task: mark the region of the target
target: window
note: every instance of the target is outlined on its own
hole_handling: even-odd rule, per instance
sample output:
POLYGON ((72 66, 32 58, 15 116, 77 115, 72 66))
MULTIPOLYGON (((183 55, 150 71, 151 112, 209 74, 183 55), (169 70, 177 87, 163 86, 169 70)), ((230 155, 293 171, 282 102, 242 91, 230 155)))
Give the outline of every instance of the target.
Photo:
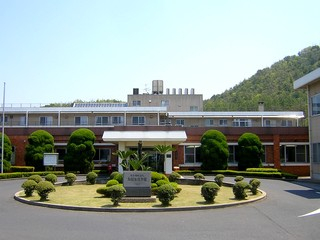
POLYGON ((227 119, 220 119, 219 122, 219 126, 227 126, 227 119))
POLYGON ((94 160, 93 160, 95 164, 104 164, 110 162, 110 156, 111 154, 110 149, 106 148, 96 148, 96 153, 94 157, 94 160))
POLYGON ((185 122, 184 123, 184 119, 177 119, 176 122, 176 126, 184 126, 185 122))
POLYGON ((214 120, 212 119, 206 119, 205 122, 205 126, 213 126, 214 124, 214 120))
POLYGON ((315 115, 319 115, 320 113, 320 94, 318 94, 312 97, 311 98, 311 103, 312 113, 310 114, 315 115))
MULTIPOLYGON (((5 117, 4 120, 5 118, 5 123, 9 122, 8 121, 8 117, 6 115, 5 117)), ((0 123, 4 122, 3 121, 3 116, 1 116, 0 119, 0 123)))
POLYGON ((161 100, 161 105, 162 107, 166 107, 169 106, 169 100, 161 100))
POLYGON ((309 162, 309 146, 307 145, 281 145, 280 150, 280 158, 282 162, 289 163, 304 163, 309 162))
POLYGON ((26 126, 26 116, 21 116, 20 118, 19 125, 22 126, 26 126))
POLYGON ((252 126, 251 119, 234 119, 233 122, 233 126, 236 127, 250 127, 252 126))
POLYGON ((135 125, 145 125, 145 117, 143 116, 135 116, 133 117, 132 118, 132 124, 135 125))
POLYGON ((190 111, 198 111, 198 106, 190 106, 190 111))
POLYGON ((124 121, 124 118, 121 116, 113 116, 112 119, 112 124, 115 125, 123 125, 124 121))
POLYGON ((312 148, 313 162, 320 162, 320 143, 313 143, 312 148))
POLYGON ((281 126, 284 127, 292 127, 293 125, 292 120, 281 120, 281 126))
POLYGON ((88 117, 86 116, 79 116, 75 117, 75 125, 88 125, 88 117))
POLYGON ((53 117, 51 116, 41 116, 40 119, 40 124, 41 126, 52 125, 53 121, 53 117))
POLYGON ((185 149, 184 154, 185 164, 191 164, 200 163, 199 150, 199 146, 193 145, 189 145, 191 146, 185 146, 184 151, 185 149))
POLYGON ((133 100, 133 106, 141 106, 141 101, 139 100, 133 100))
POLYGON ((229 147, 228 145, 229 151, 228 163, 235 163, 233 164, 237 163, 236 157, 236 153, 238 149, 238 146, 236 145, 230 145, 229 147))
POLYGON ((95 125, 108 125, 109 123, 109 117, 103 116, 97 116, 95 119, 95 125))

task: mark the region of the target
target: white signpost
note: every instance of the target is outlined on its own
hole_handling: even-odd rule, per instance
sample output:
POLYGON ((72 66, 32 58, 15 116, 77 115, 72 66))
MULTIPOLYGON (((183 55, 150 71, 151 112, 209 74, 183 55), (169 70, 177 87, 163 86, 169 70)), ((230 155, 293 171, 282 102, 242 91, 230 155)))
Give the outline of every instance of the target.
POLYGON ((58 165, 58 160, 59 154, 57 153, 44 153, 43 164, 45 166, 52 166, 54 167, 58 165))

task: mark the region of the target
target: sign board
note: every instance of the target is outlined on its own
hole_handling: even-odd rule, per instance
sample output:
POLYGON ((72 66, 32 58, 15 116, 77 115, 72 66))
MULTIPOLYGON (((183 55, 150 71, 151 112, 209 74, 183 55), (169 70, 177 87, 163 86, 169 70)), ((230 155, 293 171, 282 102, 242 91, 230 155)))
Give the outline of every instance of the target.
POLYGON ((124 187, 126 190, 126 196, 131 197, 140 197, 151 196, 151 172, 149 171, 124 171, 123 174, 123 183, 124 187))
POLYGON ((59 154, 57 153, 44 153, 43 164, 45 166, 56 166, 58 163, 58 158, 59 154))

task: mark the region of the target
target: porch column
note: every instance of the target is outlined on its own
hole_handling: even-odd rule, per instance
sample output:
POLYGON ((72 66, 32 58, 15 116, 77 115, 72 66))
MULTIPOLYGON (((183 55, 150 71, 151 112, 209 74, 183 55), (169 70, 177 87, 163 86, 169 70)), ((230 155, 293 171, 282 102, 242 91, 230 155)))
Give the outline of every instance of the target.
MULTIPOLYGON (((121 165, 122 160, 119 156, 118 158, 118 171, 119 173, 123 173, 123 167, 121 165)), ((118 149, 119 151, 123 151, 125 150, 125 146, 124 142, 119 142, 118 145, 118 149)))
POLYGON ((280 153, 280 136, 278 135, 274 135, 273 138, 274 157, 274 168, 279 169, 281 168, 280 153))
POLYGON ((164 159, 164 170, 165 174, 171 174, 172 172, 172 151, 171 151, 167 153, 166 153, 164 157, 165 161, 164 159))

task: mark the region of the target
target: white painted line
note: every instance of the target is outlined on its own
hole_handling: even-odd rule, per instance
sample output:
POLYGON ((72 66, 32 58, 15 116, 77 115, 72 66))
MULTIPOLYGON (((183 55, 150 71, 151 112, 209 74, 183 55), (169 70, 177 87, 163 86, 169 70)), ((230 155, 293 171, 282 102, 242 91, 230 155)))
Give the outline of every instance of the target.
POLYGON ((320 214, 320 208, 312 212, 299 216, 300 217, 312 216, 313 215, 320 214))

